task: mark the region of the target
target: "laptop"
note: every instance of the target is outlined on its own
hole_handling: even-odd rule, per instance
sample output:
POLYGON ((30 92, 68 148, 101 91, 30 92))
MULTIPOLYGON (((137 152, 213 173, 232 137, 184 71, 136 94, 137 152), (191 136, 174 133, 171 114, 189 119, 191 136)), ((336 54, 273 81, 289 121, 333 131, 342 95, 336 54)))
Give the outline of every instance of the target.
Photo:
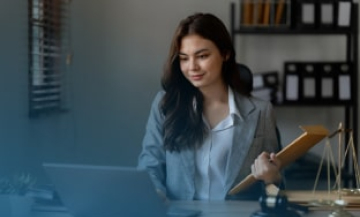
POLYGON ((148 173, 145 171, 130 167, 101 166, 72 164, 44 163, 43 167, 54 185, 57 192, 61 200, 70 213, 75 217, 193 217, 201 215, 201 211, 184 209, 169 205, 163 200, 156 191, 148 173))

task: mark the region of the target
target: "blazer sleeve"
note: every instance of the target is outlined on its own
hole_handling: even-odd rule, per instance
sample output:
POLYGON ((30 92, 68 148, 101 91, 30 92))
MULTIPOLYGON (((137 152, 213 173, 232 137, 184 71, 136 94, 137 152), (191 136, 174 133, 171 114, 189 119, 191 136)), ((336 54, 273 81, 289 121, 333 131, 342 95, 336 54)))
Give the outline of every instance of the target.
POLYGON ((160 111, 160 102, 165 92, 161 91, 156 96, 152 104, 150 114, 146 125, 146 129, 144 137, 142 143, 142 150, 139 156, 138 161, 138 169, 142 169, 148 171, 152 181, 156 188, 161 191, 166 195, 165 178, 166 180, 166 163, 165 150, 163 144, 163 124, 164 118, 160 111))
MULTIPOLYGON (((280 134, 277 128, 275 113, 273 107, 271 103, 268 103, 268 105, 266 111, 266 118, 267 122, 265 127, 266 135, 268 135, 266 138, 265 142, 267 143, 265 147, 269 147, 268 152, 272 152, 277 153, 282 149, 280 138, 280 134)), ((286 178, 284 172, 284 170, 281 171, 282 177, 280 183, 276 183, 277 186, 281 189, 285 189, 286 185, 286 178)))
MULTIPOLYGON (((260 117, 257 128, 260 129, 261 133, 264 137, 262 147, 262 151, 271 152, 277 153, 280 150, 281 146, 279 142, 279 138, 277 137, 276 126, 276 122, 275 115, 272 104, 269 102, 261 100, 256 100, 256 104, 260 111, 261 116, 260 117)), ((260 196, 264 193, 265 187, 263 181, 257 181, 248 188, 234 195, 227 195, 226 198, 228 200, 258 200, 260 196)), ((283 186, 283 181, 282 179, 280 186, 283 186)), ((253 159, 250 160, 253 161, 253 159)))
POLYGON ((264 128, 263 126, 265 138, 264 139, 264 146, 266 151, 275 153, 279 152, 281 148, 280 139, 277 132, 276 128, 277 128, 275 115, 274 110, 272 104, 268 101, 265 111, 265 116, 263 117, 265 121, 263 122, 264 124, 264 128))

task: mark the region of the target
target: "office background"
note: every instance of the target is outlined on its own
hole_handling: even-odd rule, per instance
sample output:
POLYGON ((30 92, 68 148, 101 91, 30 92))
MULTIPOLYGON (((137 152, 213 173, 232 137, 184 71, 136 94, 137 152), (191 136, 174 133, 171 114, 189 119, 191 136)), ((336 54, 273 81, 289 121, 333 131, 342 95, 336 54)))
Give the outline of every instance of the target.
MULTIPOLYGON (((66 103, 69 111, 63 114, 35 119, 28 119, 28 74, 27 1, 20 0, 0 1, 0 65, 1 69, 0 90, 0 176, 16 172, 29 171, 35 174, 42 180, 46 179, 41 167, 41 162, 58 162, 134 166, 141 148, 141 143, 151 102, 155 94, 160 88, 160 78, 172 35, 180 19, 195 12, 211 12, 218 16, 229 26, 230 0, 146 0, 76 0, 71 2, 71 40, 74 57, 67 76, 67 87, 68 91, 66 103)), ((289 60, 308 61, 345 60, 345 41, 335 36, 318 37, 310 36, 249 36, 236 36, 237 60, 248 65, 254 72, 273 70, 283 71, 283 62, 289 60)), ((286 107, 275 107, 283 145, 286 145, 302 133, 298 125, 315 124, 323 124, 331 131, 336 129, 339 122, 344 120, 342 108, 286 107)), ((321 155, 322 145, 311 150, 321 155)))

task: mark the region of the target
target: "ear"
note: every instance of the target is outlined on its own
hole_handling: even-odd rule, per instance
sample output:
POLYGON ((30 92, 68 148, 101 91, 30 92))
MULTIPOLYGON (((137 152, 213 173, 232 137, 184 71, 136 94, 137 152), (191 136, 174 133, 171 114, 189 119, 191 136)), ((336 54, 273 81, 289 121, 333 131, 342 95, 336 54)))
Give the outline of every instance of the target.
POLYGON ((230 53, 228 51, 226 54, 225 52, 224 58, 224 62, 228 60, 230 57, 230 53))

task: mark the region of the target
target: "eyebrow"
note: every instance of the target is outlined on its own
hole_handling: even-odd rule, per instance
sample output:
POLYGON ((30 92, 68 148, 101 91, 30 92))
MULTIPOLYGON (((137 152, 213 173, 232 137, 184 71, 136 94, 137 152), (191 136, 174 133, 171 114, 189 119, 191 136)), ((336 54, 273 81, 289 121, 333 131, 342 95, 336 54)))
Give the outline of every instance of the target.
MULTIPOLYGON (((201 49, 195 52, 194 54, 196 55, 203 52, 208 51, 210 50, 206 48, 202 49, 201 49)), ((187 56, 187 54, 179 52, 179 55, 183 55, 187 56)))

